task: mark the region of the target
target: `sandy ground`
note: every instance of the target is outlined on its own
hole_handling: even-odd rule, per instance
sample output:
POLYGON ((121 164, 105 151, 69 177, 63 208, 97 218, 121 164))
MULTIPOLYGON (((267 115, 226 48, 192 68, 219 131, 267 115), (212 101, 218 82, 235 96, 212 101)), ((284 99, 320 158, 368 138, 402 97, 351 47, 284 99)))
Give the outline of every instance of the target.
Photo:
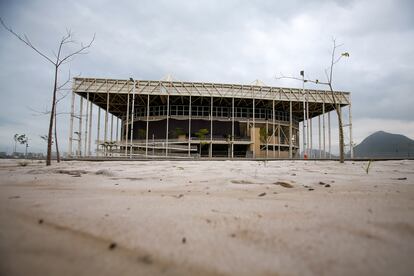
POLYGON ((33 162, 24 167, 18 165, 16 160, 1 160, 0 165, 0 275, 273 275, 414 275, 414 161, 373 162, 368 174, 362 167, 368 163, 348 162, 342 165, 335 162, 293 161, 256 162, 250 161, 204 161, 92 162, 66 162, 48 167, 41 163, 33 162))

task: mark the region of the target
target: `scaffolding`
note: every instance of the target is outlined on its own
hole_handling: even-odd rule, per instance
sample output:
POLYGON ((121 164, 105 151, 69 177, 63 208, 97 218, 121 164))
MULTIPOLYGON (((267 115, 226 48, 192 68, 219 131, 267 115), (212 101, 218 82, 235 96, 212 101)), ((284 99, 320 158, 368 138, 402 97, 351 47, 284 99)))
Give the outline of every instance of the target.
POLYGON ((312 152, 312 119, 318 119, 318 141, 319 155, 313 158, 329 158, 331 154, 331 137, 330 114, 334 109, 332 95, 341 109, 348 105, 349 148, 352 156, 352 125, 350 93, 337 91, 333 93, 325 90, 286 88, 268 86, 190 82, 100 79, 94 78, 74 78, 72 91, 69 144, 68 152, 70 157, 78 158, 95 156, 136 158, 137 157, 202 157, 202 148, 208 146, 208 153, 205 157, 221 156, 218 149, 223 149, 227 158, 245 157, 256 158, 300 158, 300 149, 312 152), (98 108, 98 117, 96 125, 96 150, 93 154, 91 149, 93 116, 93 108, 98 108), (171 135, 173 125, 182 124, 178 121, 186 121, 185 135, 171 135), (208 135, 201 137, 195 136, 195 125, 207 123, 208 135), (149 133, 150 127, 160 126, 160 122, 165 135, 149 133), (303 130, 303 146, 299 144, 300 123, 308 128, 303 130), (328 152, 326 148, 326 131, 325 118, 328 114, 328 152), (104 111, 104 130, 101 134, 101 115, 104 111), (242 147, 247 153, 240 155, 237 151, 242 147), (74 120, 79 120, 77 130, 74 129, 74 120), (76 98, 79 98, 79 107, 76 113, 76 98), (227 130, 225 138, 219 131, 227 130), (77 150, 74 151, 73 142, 77 142, 77 150), (238 132, 243 129, 243 135, 238 132))

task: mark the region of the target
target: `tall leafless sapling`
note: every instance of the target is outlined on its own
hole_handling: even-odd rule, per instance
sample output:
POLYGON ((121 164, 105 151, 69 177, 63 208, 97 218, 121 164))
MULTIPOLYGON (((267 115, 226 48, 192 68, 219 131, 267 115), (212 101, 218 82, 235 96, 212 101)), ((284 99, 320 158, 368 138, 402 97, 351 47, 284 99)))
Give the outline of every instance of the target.
POLYGON ((326 70, 325 68, 325 73, 327 80, 326 82, 322 82, 317 79, 315 80, 301 78, 282 76, 277 78, 279 79, 284 78, 293 79, 301 81, 308 82, 320 85, 325 85, 329 87, 330 92, 332 99, 332 104, 337 114, 338 119, 339 137, 339 157, 340 163, 344 163, 344 140, 343 125, 341 113, 341 109, 340 104, 336 101, 335 93, 333 87, 333 73, 334 65, 340 61, 342 57, 349 57, 349 52, 344 52, 340 55, 336 57, 336 51, 342 44, 338 45, 336 42, 336 39, 333 39, 333 45, 331 55, 331 60, 330 65, 326 70))
POLYGON ((86 49, 90 48, 95 38, 95 34, 89 43, 85 45, 81 43, 77 48, 77 49, 65 54, 63 53, 64 47, 66 47, 70 44, 77 44, 73 39, 73 33, 68 29, 66 33, 60 40, 58 48, 57 53, 54 54, 54 57, 51 57, 46 54, 33 45, 27 35, 20 35, 15 32, 8 26, 4 22, 0 17, 0 22, 3 27, 9 32, 53 65, 54 71, 54 82, 53 89, 51 110, 50 115, 48 136, 47 153, 46 165, 51 165, 52 137, 53 128, 56 116, 55 117, 56 107, 55 109, 56 101, 56 96, 58 88, 58 82, 59 72, 60 66, 70 61, 78 55, 85 54, 87 53, 86 49))

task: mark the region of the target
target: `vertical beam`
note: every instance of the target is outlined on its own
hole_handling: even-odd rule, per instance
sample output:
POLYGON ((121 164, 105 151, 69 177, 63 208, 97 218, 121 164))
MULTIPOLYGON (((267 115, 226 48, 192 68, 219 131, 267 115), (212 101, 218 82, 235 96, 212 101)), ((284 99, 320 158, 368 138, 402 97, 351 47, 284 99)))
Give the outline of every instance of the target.
POLYGON ((93 116, 92 118, 93 112, 93 106, 92 101, 88 104, 90 105, 89 110, 89 127, 88 144, 88 148, 87 153, 89 157, 91 154, 91 144, 92 128, 92 124, 93 116))
POLYGON ((232 97, 232 126, 231 143, 231 158, 234 158, 234 134, 235 136, 234 131, 235 121, 234 112, 235 108, 234 103, 234 97, 232 97))
POLYGON ((268 120, 266 117, 266 137, 265 135, 266 141, 266 160, 268 157, 268 120))
POLYGON ((113 142, 113 128, 114 120, 114 116, 115 115, 111 114, 111 128, 110 141, 113 142))
POLYGON ((169 105, 170 99, 169 101, 170 96, 168 93, 167 98, 167 109, 166 126, 166 149, 165 156, 168 156, 168 151, 169 135, 169 111, 170 113, 169 109, 169 105))
POLYGON ((101 109, 98 105, 98 113, 97 130, 97 136, 96 140, 97 138, 96 147, 96 154, 98 157, 99 153, 99 149, 100 135, 100 125, 101 109))
POLYGON ((293 156, 292 153, 292 126, 293 122, 292 113, 292 101, 290 96, 289 107, 289 157, 291 160, 293 156))
POLYGON ((331 131, 330 116, 330 112, 328 112, 328 151, 329 159, 331 159, 331 131))
POLYGON ((73 145, 73 120, 74 116, 75 98, 75 94, 72 90, 71 106, 70 123, 69 143, 68 146, 69 144, 68 152, 70 157, 72 157, 73 153, 72 151, 73 145))
POLYGON ((325 98, 324 96, 324 101, 322 107, 322 111, 323 115, 322 120, 323 136, 322 142, 323 148, 323 158, 327 159, 326 158, 326 136, 325 121, 325 98))
MULTIPOLYGON (((104 139, 105 145, 108 140, 107 137, 108 127, 108 123, 109 105, 109 95, 108 82, 107 84, 107 91, 106 108, 105 114, 104 131, 104 139)), ((105 147, 105 155, 107 154, 106 149, 106 144, 105 147)))
POLYGON ((130 91, 129 87, 129 83, 128 81, 128 85, 127 102, 127 107, 126 120, 124 128, 125 130, 125 157, 129 156, 128 155, 128 141, 129 135, 128 137, 129 131, 129 97, 130 99, 129 95, 130 91))
POLYGON ((86 110, 85 117, 86 115, 85 128, 84 146, 84 155, 87 156, 88 154, 87 150, 88 140, 88 129, 89 123, 88 125, 89 115, 89 92, 87 92, 86 106, 86 110))
POLYGON ((210 99, 211 104, 210 111, 210 140, 209 157, 212 158, 212 154, 213 138, 213 96, 211 96, 211 101, 210 99))
POLYGON ((309 159, 311 154, 310 148, 311 150, 311 140, 310 133, 311 123, 309 117, 309 104, 308 99, 309 95, 307 94, 309 93, 307 90, 306 97, 306 109, 307 127, 307 154, 309 159))
POLYGON ((350 101, 349 108, 349 132, 350 154, 350 158, 353 159, 354 157, 353 143, 352 130, 352 120, 351 107, 351 103, 350 101))
POLYGON ((253 140, 253 158, 256 158, 256 149, 255 151, 256 146, 255 127, 255 99, 253 96, 253 138, 252 136, 253 140))
POLYGON ((306 149, 307 151, 306 134, 307 130, 306 125, 306 104, 305 100, 304 85, 304 80, 303 82, 303 87, 302 91, 303 101, 302 106, 303 104, 303 121, 302 125, 303 133, 303 146, 302 151, 304 156, 307 155, 306 149))
POLYGON ((308 157, 313 158, 313 133, 312 120, 313 122, 312 118, 308 118, 309 122, 309 145, 310 151, 309 155, 311 155, 308 157))
POLYGON ((321 159, 322 158, 321 145, 321 118, 319 114, 318 117, 318 143, 319 157, 317 158, 321 159))
POLYGON ((280 159, 280 148, 281 142, 280 138, 281 138, 280 132, 281 130, 281 126, 279 122, 278 127, 278 156, 280 159))
POLYGON ((133 138, 135 113, 135 96, 136 82, 134 79, 133 83, 132 94, 132 98, 131 115, 131 123, 130 140, 130 158, 132 158, 133 150, 133 138))
POLYGON ((83 113, 82 115, 83 109, 83 97, 80 97, 80 103, 79 120, 79 125, 78 134, 79 138, 78 143, 78 156, 82 156, 82 123, 82 119, 83 113))
POLYGON ((116 134, 115 139, 116 143, 118 143, 119 135, 119 120, 120 120, 117 116, 116 119, 116 125, 115 136, 116 134))
POLYGON ((192 98, 190 93, 189 100, 189 115, 188 120, 189 118, 188 127, 188 157, 191 157, 191 125, 192 109, 192 98))
POLYGON ((275 101, 273 98, 272 103, 272 127, 273 143, 273 158, 275 158, 276 151, 275 148, 275 143, 276 145, 275 138, 276 138, 275 133, 275 101))
POLYGON ((149 125, 149 105, 150 97, 148 93, 147 98, 147 108, 146 125, 146 139, 145 146, 146 144, 145 151, 145 156, 148 157, 148 141, 149 125))

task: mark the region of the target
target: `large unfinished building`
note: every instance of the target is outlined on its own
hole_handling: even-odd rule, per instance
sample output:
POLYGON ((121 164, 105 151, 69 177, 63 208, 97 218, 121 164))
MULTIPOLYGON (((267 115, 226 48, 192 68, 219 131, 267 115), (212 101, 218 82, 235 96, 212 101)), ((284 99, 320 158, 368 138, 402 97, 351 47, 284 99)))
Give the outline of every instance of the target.
MULTIPOLYGON (((251 85, 168 81, 126 80, 86 78, 74 78, 71 107, 69 145, 68 156, 75 158, 85 157, 150 158, 265 158, 299 158, 302 152, 308 152, 309 157, 326 158, 326 151, 330 153, 331 141, 330 111, 334 110, 332 93, 328 91, 264 86, 259 84, 251 85), (319 156, 312 156, 312 119, 319 118, 319 156)), ((349 145, 352 153, 352 133, 350 92, 334 92, 335 100, 342 107, 349 106, 349 145)))

